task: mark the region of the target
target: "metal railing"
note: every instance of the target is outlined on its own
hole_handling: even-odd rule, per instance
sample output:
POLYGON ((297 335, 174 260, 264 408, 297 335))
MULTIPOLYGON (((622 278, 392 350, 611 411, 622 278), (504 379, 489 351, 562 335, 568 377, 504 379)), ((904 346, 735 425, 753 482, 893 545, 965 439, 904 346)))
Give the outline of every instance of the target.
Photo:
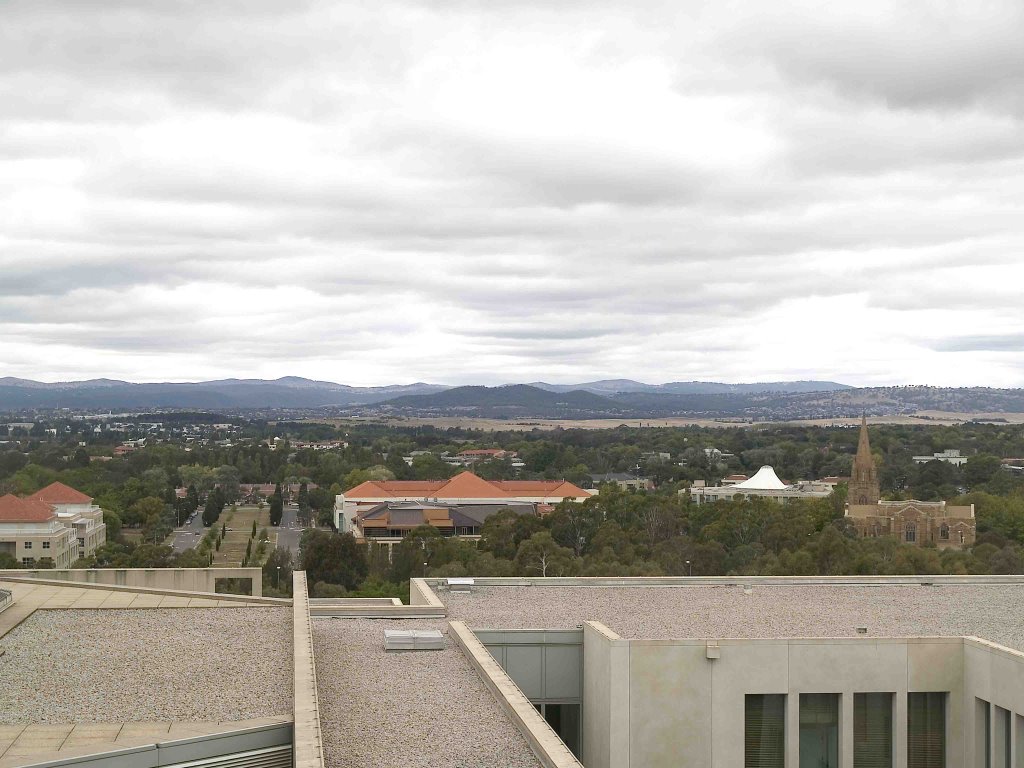
POLYGON ((4 589, 0 589, 0 613, 13 603, 13 594, 11 591, 4 589))

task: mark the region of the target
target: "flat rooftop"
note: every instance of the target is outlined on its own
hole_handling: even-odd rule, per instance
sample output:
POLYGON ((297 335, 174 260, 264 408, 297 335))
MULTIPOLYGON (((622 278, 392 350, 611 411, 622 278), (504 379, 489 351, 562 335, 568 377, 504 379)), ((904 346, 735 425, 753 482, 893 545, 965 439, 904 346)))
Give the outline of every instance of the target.
POLYGON ((441 651, 384 652, 384 629, 447 630, 447 620, 413 620, 333 619, 314 619, 313 636, 325 761, 328 768, 433 768, 437 766, 472 766, 476 768, 539 768, 540 764, 530 750, 524 738, 507 717, 453 639, 446 635, 446 649, 441 651))
POLYGON ((0 639, 0 670, 5 704, 0 709, 0 724, 150 721, 232 721, 292 714, 292 675, 291 607, 241 607, 235 608, 38 610, 0 639))
POLYGON ((471 592, 450 592, 433 586, 440 600, 447 606, 449 620, 464 620, 470 629, 570 629, 585 621, 599 621, 624 638, 691 639, 827 637, 857 637, 856 627, 867 627, 867 636, 892 637, 925 636, 978 636, 1024 652, 1024 584, 985 584, 771 585, 757 584, 746 595, 742 587, 733 585, 639 586, 474 586, 471 592))

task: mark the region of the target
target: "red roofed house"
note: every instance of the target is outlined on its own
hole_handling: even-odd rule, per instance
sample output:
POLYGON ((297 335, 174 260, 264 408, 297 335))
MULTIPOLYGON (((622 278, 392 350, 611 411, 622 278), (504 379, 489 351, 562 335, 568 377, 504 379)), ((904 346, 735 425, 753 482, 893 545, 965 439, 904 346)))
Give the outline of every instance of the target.
POLYGON ((35 567, 38 561, 48 557, 56 568, 68 568, 79 555, 74 529, 67 526, 61 521, 54 507, 40 500, 18 498, 9 494, 0 498, 0 554, 6 554, 18 561, 25 568, 35 567))
POLYGON ((0 552, 5 552, 21 562, 23 567, 31 567, 44 558, 52 559, 55 568, 69 568, 76 559, 91 555, 107 538, 102 509, 92 503, 92 498, 64 484, 56 482, 23 499, 8 495, 0 499, 0 552))
POLYGON ((534 503, 540 505, 554 505, 566 499, 584 500, 594 494, 564 480, 516 481, 487 481, 468 471, 446 480, 406 481, 367 481, 336 497, 335 512, 335 524, 340 532, 353 531, 353 521, 357 515, 384 501, 420 501, 427 500, 466 504, 476 503, 493 505, 497 501, 534 503))

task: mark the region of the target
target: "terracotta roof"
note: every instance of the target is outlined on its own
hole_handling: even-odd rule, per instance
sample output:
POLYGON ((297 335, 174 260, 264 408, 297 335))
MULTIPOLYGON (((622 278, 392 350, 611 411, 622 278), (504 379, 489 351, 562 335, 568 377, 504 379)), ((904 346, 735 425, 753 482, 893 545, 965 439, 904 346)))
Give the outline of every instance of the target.
POLYGON ((0 522, 46 522, 57 516, 52 506, 42 501, 31 499, 21 499, 9 494, 0 498, 0 522))
POLYGON ((498 499, 525 496, 588 498, 590 493, 564 480, 522 481, 487 481, 470 472, 465 471, 448 480, 432 481, 367 481, 345 492, 345 496, 351 499, 366 498, 377 499, 403 497, 456 499, 463 498, 482 499, 493 498, 498 499))
POLYGON ((60 482, 55 482, 31 495, 28 499, 43 501, 49 504, 88 504, 92 502, 92 498, 60 482))

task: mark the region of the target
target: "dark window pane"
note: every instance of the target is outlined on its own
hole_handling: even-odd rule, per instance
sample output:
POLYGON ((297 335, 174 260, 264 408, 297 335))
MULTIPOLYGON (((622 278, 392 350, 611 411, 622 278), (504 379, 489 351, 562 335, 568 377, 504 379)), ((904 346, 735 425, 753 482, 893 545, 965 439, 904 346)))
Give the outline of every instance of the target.
POLYGON ((908 693, 908 768, 945 768, 945 705, 946 693, 908 693))
POLYGON ((893 693, 855 693, 854 698, 854 768, 892 768, 893 762, 893 693))
POLYGON ((751 694, 745 696, 745 768, 784 768, 785 758, 785 694, 751 694))
POLYGON ((800 723, 799 764, 800 768, 839 768, 838 749, 839 694, 800 694, 800 723))

